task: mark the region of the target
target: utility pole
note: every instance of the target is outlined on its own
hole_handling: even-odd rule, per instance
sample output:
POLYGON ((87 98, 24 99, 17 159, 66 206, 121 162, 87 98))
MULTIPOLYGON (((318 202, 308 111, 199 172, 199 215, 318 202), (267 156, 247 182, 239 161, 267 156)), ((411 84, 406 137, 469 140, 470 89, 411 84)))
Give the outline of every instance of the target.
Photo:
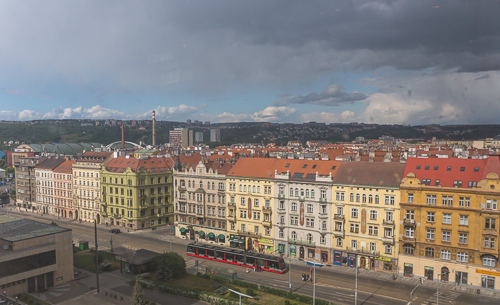
POLYGON ((289 290, 290 294, 292 291, 292 287, 291 276, 292 268, 291 257, 291 253, 289 253, 289 290))
POLYGON ((353 304, 357 305, 358 293, 358 265, 356 260, 355 273, 355 303, 353 304))
POLYGON ((412 305, 412 296, 414 291, 422 284, 423 284, 424 278, 420 278, 420 282, 419 283, 410 293, 410 298, 409 305, 412 305))
POLYGON ((315 266, 317 265, 314 265, 313 268, 313 305, 315 305, 315 266))
POLYGON ((110 245, 111 247, 110 252, 113 252, 113 245, 112 234, 110 231, 110 245))
POLYGON ((442 276, 450 273, 448 272, 444 272, 442 273, 437 275, 438 282, 437 283, 437 288, 436 301, 436 305, 439 305, 439 290, 440 276, 442 276))
POLYGON ((98 255, 98 251, 97 234, 97 222, 95 218, 94 222, 95 240, 95 246, 96 264, 96 277, 97 291, 99 294, 99 270, 98 255))
POLYGON ((172 241, 171 232, 171 228, 169 224, 168 226, 169 230, 169 234, 170 248, 170 252, 172 252, 172 241))

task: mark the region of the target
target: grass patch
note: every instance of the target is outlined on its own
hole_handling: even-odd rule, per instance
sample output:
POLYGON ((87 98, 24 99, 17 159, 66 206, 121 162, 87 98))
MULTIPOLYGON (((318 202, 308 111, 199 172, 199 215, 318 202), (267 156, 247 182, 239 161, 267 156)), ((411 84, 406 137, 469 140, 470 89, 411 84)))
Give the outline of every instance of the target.
MULTIPOLYGON (((82 269, 91 272, 95 273, 96 268, 95 265, 95 252, 91 251, 78 251, 73 254, 74 256, 74 267, 82 269)), ((115 255, 105 252, 100 252, 103 258, 102 262, 111 264, 111 268, 109 271, 116 270, 120 268, 120 262, 115 259, 115 255)))
MULTIPOLYGON (((221 284, 213 280, 189 274, 180 277, 161 284, 167 286, 174 288, 179 288, 210 293, 218 297, 222 297, 236 301, 240 298, 235 298, 229 297, 229 290, 223 295, 217 295, 213 292, 222 285, 234 290, 239 289, 242 293, 246 293, 246 289, 236 285, 228 283, 229 284, 221 284)), ((280 305, 285 304, 285 301, 289 301, 291 305, 309 305, 306 303, 288 300, 288 299, 254 289, 253 292, 255 297, 259 298, 259 301, 245 298, 241 300, 248 304, 271 305, 280 305)), ((151 279, 154 279, 154 273, 151 274, 151 279)), ((131 281, 130 284, 133 285, 136 283, 131 281)))
POLYGON ((25 293, 24 293, 17 296, 19 301, 29 305, 49 305, 52 303, 48 303, 35 297, 25 293))

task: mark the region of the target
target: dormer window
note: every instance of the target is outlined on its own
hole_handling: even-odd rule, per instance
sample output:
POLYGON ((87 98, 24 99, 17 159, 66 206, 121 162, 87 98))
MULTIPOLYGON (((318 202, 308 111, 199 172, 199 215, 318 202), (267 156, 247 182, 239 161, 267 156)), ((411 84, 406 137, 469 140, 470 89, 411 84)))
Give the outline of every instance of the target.
POLYGON ((460 167, 460 171, 465 171, 465 167, 460 167))
POLYGON ((434 170, 438 170, 439 168, 439 166, 434 166, 434 170))
POLYGON ((418 170, 422 167, 419 165, 417 165, 416 168, 418 170))
POLYGON ((447 169, 447 171, 451 171, 452 167, 450 166, 448 166, 447 169))
POLYGON ((474 172, 479 172, 479 167, 475 167, 474 170, 474 172))
POLYGON ((429 166, 425 166, 425 170, 429 170, 430 167, 429 166))

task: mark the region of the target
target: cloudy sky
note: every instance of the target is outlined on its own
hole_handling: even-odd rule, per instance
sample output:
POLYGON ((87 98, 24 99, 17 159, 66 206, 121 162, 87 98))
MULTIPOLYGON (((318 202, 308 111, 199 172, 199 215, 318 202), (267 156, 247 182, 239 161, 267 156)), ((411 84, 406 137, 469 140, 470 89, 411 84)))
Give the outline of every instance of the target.
POLYGON ((499 123, 500 99, 500 1, 431 0, 337 1, 267 1, 201 1, 89 1, 7 1, 0 1, 0 120, 27 120, 44 118, 149 119, 152 110, 156 110, 158 120, 184 121, 188 119, 215 122, 260 121, 301 123, 310 121, 412 124, 466 124, 499 123))

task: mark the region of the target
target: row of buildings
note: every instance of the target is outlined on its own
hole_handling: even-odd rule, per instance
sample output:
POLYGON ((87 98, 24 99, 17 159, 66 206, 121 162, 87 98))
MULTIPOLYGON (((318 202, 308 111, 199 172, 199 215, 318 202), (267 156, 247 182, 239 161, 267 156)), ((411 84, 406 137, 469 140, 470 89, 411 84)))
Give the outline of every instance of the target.
POLYGON ((278 255, 282 254, 320 262, 435 279, 440 276, 442 280, 493 288, 500 271, 498 239, 500 220, 497 204, 500 194, 500 157, 495 155, 480 159, 434 158, 407 158, 406 163, 392 162, 344 162, 340 161, 266 158, 240 158, 235 162, 211 161, 193 156, 142 155, 135 158, 124 153, 86 152, 75 161, 53 158, 24 157, 16 167, 17 204, 22 209, 116 226, 136 230, 174 223, 177 237, 201 242, 278 255))
POLYGON ((383 272, 436 279, 491 288, 495 288, 495 281, 500 275, 498 239, 499 235, 499 213, 497 204, 500 194, 500 156, 491 156, 487 159, 425 158, 409 158, 406 163, 345 162, 333 161, 256 158, 239 159, 232 167, 208 168, 201 162, 195 166, 173 171, 176 236, 196 241, 273 254, 282 253, 294 257, 331 264, 370 269, 383 272))

